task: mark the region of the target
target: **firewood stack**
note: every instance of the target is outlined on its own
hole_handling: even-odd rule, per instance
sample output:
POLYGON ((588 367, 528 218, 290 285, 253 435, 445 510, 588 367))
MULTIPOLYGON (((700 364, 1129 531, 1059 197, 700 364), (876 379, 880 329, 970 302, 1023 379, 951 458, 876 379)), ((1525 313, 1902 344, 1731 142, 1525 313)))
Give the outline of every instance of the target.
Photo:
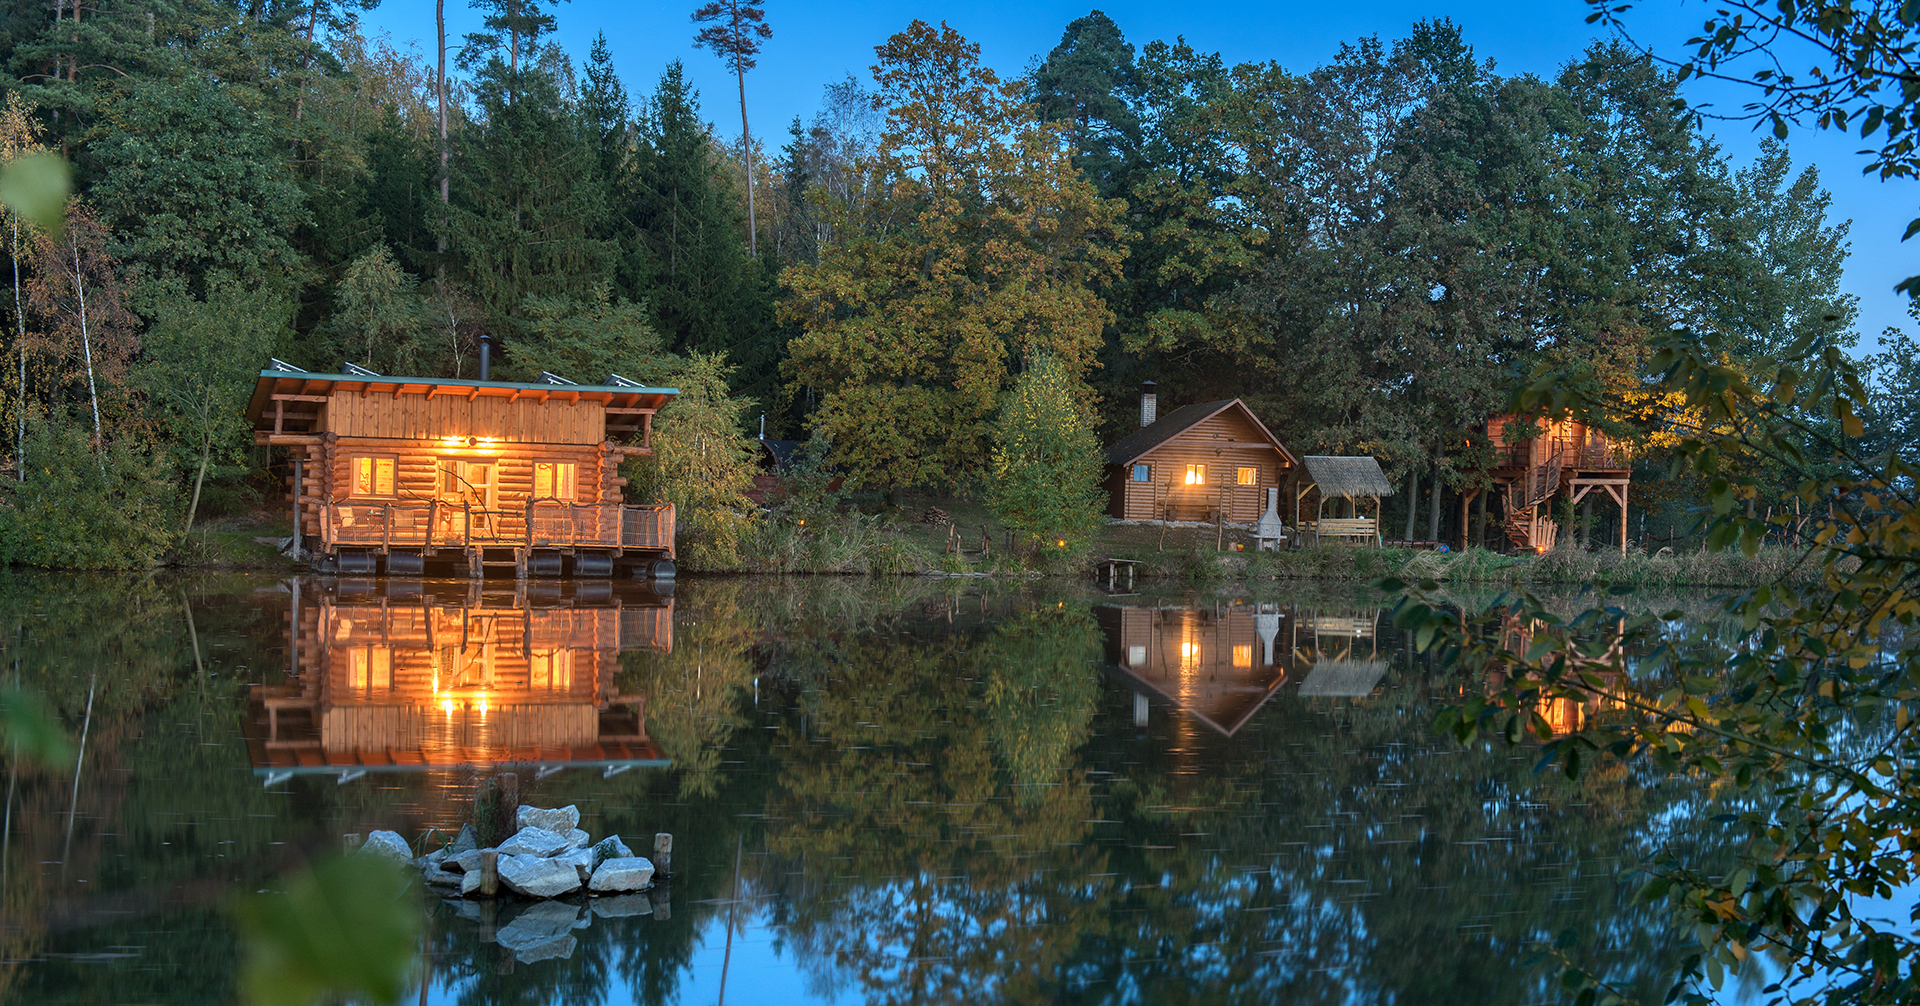
POLYGON ((947 512, 936 507, 928 507, 921 518, 923 523, 934 526, 953 526, 952 516, 947 512))

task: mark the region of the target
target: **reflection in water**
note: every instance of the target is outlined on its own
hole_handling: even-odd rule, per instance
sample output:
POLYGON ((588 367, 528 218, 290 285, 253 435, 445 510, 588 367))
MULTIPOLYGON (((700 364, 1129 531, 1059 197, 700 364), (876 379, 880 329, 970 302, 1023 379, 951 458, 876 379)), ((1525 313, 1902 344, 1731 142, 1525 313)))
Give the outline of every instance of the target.
POLYGON ((355 831, 443 824, 459 762, 539 761, 522 785, 531 802, 578 805, 593 835, 676 834, 674 890, 646 910, 436 908, 411 1003, 711 1003, 758 1003, 1549 1002, 1554 990, 1523 962, 1564 931, 1579 959, 1644 998, 1658 994, 1680 943, 1663 916, 1632 901, 1620 869, 1659 848, 1709 845, 1718 808, 1684 785, 1614 770, 1571 781, 1532 773, 1532 755, 1489 743, 1462 748, 1434 735, 1434 714, 1481 684, 1435 677, 1368 599, 1253 597, 1115 604, 1082 593, 898 581, 719 579, 681 583, 677 595, 516 595, 511 587, 302 580, 297 601, 277 584, 248 581, 176 588, 122 583, 78 599, 46 581, 0 593, 0 658, 49 695, 78 733, 94 666, 103 668, 81 773, 15 772, 6 842, 0 1002, 228 1002, 237 953, 218 906, 355 831), (608 772, 602 754, 639 742, 672 767, 608 772), (566 951, 540 961, 514 947, 553 936, 566 951), (137 630, 101 630, 79 647, 58 644, 121 616, 137 630))
POLYGON ((255 768, 272 780, 300 770, 346 773, 365 770, 488 765, 510 761, 538 766, 663 764, 645 731, 646 694, 621 694, 615 684, 621 651, 671 651, 672 600, 647 592, 562 594, 560 584, 534 584, 551 589, 551 596, 528 598, 526 582, 503 588, 478 581, 428 590, 416 582, 326 581, 292 588, 290 681, 253 688, 256 733, 248 742, 255 768))

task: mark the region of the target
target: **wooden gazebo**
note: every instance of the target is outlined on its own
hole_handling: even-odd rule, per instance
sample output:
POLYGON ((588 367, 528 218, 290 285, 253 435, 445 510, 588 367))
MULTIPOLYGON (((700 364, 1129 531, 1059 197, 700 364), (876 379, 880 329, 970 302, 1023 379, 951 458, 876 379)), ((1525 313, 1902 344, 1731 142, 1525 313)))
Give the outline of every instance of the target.
POLYGON ((1300 521, 1301 529, 1314 535, 1316 539, 1379 544, 1381 499, 1394 491, 1375 458, 1368 456, 1306 456, 1302 460, 1309 479, 1296 492, 1296 509, 1310 491, 1318 493, 1313 520, 1300 521), (1326 516, 1329 501, 1343 499, 1348 503, 1346 516, 1326 516), (1363 515, 1362 501, 1371 501, 1372 516, 1363 515))

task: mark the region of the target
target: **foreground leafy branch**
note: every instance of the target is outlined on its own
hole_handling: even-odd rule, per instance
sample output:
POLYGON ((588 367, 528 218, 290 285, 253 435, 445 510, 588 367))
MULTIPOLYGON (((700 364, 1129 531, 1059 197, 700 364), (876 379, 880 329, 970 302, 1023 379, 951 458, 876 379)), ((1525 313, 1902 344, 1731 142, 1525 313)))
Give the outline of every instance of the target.
MULTIPOLYGON (((1762 381, 1730 365, 1714 342, 1676 333, 1657 344, 1658 390, 1675 396, 1691 419, 1679 436, 1673 476, 1694 475, 1711 487, 1699 520, 1710 549, 1754 551, 1793 518, 1751 516, 1764 468, 1784 465, 1796 473, 1802 510, 1815 515, 1800 533, 1818 582, 1761 584, 1721 599, 1722 623, 1679 631, 1676 614, 1634 616, 1603 599, 1573 617, 1559 617, 1531 594, 1507 594, 1482 611, 1449 610, 1434 602, 1437 584, 1415 586, 1394 616, 1423 650, 1438 649, 1448 667, 1484 682, 1484 694, 1444 713, 1440 725, 1464 743, 1486 734, 1541 745, 1542 763, 1576 777, 1594 761, 1612 760, 1689 781, 1735 799, 1740 811, 1716 819, 1742 838, 1724 871, 1665 850, 1642 866, 1650 878, 1639 896, 1666 905, 1694 929, 1699 948, 1685 960, 1668 1000, 1704 1003, 1738 971, 1767 968, 1771 1001, 1812 1004, 1912 1002, 1920 993, 1913 930, 1877 918, 1894 894, 1915 882, 1920 845, 1920 790, 1913 767, 1920 752, 1913 713, 1920 698, 1920 649, 1908 644, 1920 624, 1920 518, 1914 469, 1898 453, 1859 455, 1865 391, 1845 354, 1814 339, 1804 340, 1762 381)), ((1576 374, 1542 370, 1514 399, 1517 410, 1545 415, 1599 416, 1609 404, 1568 390, 1583 386, 1576 374)), ((1578 1003, 1623 1002, 1622 994, 1557 948, 1561 984, 1578 1003)))

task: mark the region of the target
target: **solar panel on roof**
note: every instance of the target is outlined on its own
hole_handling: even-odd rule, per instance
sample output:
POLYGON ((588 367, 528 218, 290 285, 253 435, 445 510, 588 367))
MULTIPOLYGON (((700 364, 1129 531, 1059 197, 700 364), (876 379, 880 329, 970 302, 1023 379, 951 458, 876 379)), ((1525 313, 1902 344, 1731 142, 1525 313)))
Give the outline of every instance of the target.
POLYGON ((628 379, 616 373, 610 373, 604 383, 606 386, 639 388, 646 387, 642 383, 628 379))
POLYGON ((541 383, 560 385, 574 385, 577 383, 550 372, 542 371, 540 375, 541 383))
POLYGON ((343 372, 351 375, 358 376, 375 377, 384 376, 370 369, 358 365, 351 362, 345 362, 343 365, 343 372))
POLYGON ((307 371, 284 361, 270 357, 269 362, 269 369, 277 371, 293 373, 307 373, 307 371))

